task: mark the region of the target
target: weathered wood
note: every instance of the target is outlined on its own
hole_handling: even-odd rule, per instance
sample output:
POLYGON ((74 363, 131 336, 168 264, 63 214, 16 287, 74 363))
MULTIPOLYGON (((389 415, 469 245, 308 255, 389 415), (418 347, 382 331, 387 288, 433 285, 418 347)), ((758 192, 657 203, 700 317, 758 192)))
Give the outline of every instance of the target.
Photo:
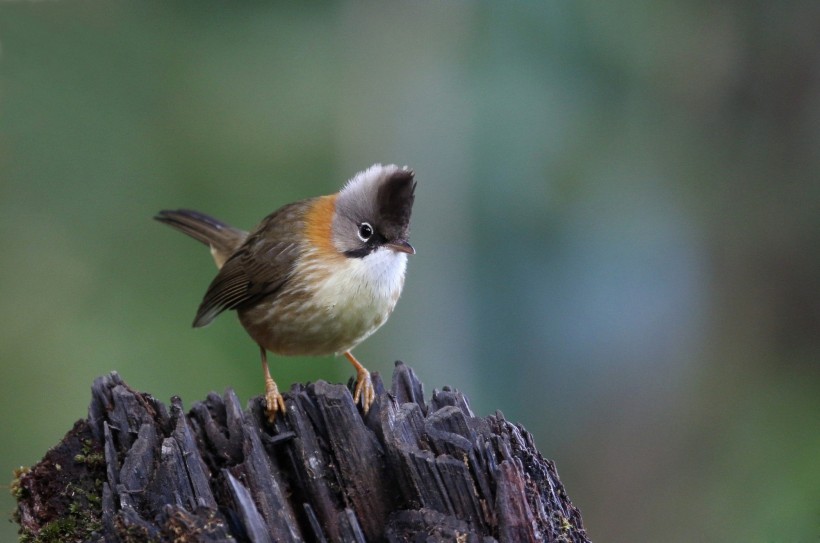
POLYGON ((378 397, 366 417, 355 407, 348 387, 322 382, 294 386, 286 396, 287 411, 272 426, 265 417, 261 398, 254 398, 244 411, 232 390, 221 396, 211 393, 185 415, 180 398, 172 398, 170 410, 150 395, 132 390, 115 372, 94 381, 88 419, 79 422, 43 460, 15 483, 21 531, 33 540, 115 542, 148 541, 350 542, 461 541, 488 543, 494 541, 587 541, 579 511, 569 501, 552 462, 540 456, 528 431, 505 420, 500 413, 484 418, 475 417, 462 393, 445 387, 425 403, 422 384, 408 366, 397 362, 389 392, 375 373, 373 377, 378 397))

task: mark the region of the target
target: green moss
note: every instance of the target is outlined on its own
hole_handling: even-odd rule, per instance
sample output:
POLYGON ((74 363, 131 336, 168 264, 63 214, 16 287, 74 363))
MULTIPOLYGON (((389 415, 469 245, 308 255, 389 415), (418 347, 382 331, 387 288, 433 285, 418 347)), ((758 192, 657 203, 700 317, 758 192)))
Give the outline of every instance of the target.
POLYGON ((93 440, 85 439, 82 443, 82 448, 81 453, 79 453, 74 456, 74 461, 77 463, 89 465, 89 468, 93 468, 105 465, 105 460, 103 452, 98 450, 95 453, 93 440))
POLYGON ((21 499, 24 495, 25 489, 21 483, 21 479, 30 472, 30 467, 21 466, 13 470, 13 474, 14 478, 10 484, 10 492, 17 500, 21 499))
POLYGON ((72 515, 56 520, 47 525, 41 530, 37 537, 26 541, 31 541, 31 543, 53 543, 70 541, 74 540, 78 540, 78 522, 76 516, 72 515))
POLYGON ((18 502, 18 507, 13 516, 24 532, 19 539, 24 543, 70 543, 91 540, 94 534, 102 529, 102 512, 101 501, 103 482, 106 476, 103 446, 93 441, 91 429, 86 421, 78 421, 58 445, 49 450, 41 461, 30 469, 22 468, 15 470, 11 490, 18 502), (22 526, 21 514, 26 516, 26 526, 22 526))
POLYGON ((98 478, 95 482, 93 491, 87 491, 80 487, 70 483, 65 488, 62 493, 63 496, 73 498, 67 509, 68 514, 52 521, 42 527, 37 535, 29 534, 21 535, 19 541, 23 543, 58 543, 79 542, 88 540, 94 532, 101 530, 101 495, 102 483, 98 478))
POLYGON ((102 526, 100 520, 96 514, 83 509, 77 503, 72 503, 69 507, 69 514, 62 518, 55 520, 44 526, 36 536, 26 534, 20 537, 20 543, 63 543, 84 541, 88 540, 93 533, 101 530, 102 526))

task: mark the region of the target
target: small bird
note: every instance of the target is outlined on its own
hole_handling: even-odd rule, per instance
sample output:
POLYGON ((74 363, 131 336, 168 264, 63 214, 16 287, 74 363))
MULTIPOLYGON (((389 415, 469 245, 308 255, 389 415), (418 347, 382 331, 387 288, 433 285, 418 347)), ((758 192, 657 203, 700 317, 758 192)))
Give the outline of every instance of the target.
POLYGON ((160 211, 154 219, 171 226, 207 245, 219 270, 206 292, 193 321, 193 327, 204 327, 226 309, 236 310, 241 324, 259 347, 265 380, 266 412, 270 420, 285 409, 284 400, 269 370, 266 351, 281 355, 322 355, 342 353, 357 371, 354 399, 367 412, 376 396, 370 375, 350 351, 384 324, 396 305, 404 284, 407 256, 416 252, 407 240, 416 184, 413 171, 393 165, 376 164, 351 178, 338 193, 306 199, 286 205, 269 215, 249 233, 233 227, 202 213, 185 209, 160 211))

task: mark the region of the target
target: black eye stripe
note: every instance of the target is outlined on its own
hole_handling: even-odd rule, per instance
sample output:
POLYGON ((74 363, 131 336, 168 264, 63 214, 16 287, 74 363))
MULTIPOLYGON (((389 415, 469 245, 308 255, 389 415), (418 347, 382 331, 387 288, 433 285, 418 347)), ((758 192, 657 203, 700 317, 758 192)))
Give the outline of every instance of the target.
POLYGON ((375 230, 371 224, 367 222, 361 222, 357 229, 357 235, 362 242, 361 246, 354 249, 350 249, 344 252, 345 255, 352 258, 362 258, 370 254, 381 247, 386 241, 383 235, 375 230))

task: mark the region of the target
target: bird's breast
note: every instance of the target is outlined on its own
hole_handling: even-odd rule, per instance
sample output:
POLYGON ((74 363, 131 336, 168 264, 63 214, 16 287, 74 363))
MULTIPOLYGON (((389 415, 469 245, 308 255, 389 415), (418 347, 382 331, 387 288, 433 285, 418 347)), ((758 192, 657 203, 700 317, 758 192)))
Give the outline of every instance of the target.
POLYGON ((382 248, 362 258, 329 259, 320 248, 313 247, 308 249, 296 262, 290 279, 271 303, 240 312, 240 319, 256 341, 274 353, 300 355, 320 355, 350 350, 384 324, 396 305, 403 287, 406 267, 406 255, 382 248))

